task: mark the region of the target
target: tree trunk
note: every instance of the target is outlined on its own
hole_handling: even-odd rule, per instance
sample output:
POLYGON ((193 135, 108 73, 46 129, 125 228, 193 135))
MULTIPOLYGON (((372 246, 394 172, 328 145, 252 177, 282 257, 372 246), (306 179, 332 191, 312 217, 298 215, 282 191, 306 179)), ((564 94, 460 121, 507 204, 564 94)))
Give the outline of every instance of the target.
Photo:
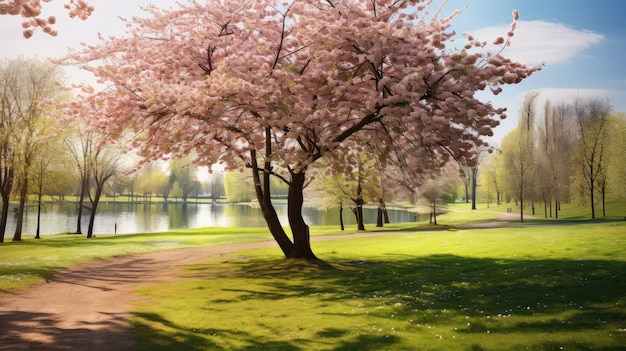
POLYGON ((98 182, 96 182, 96 189, 95 194, 91 202, 92 206, 89 221, 88 227, 87 238, 92 238, 93 236, 93 231, 95 220, 96 213, 100 198, 103 187, 103 185, 98 182))
POLYGON ((357 224, 357 229, 361 231, 365 230, 364 224, 363 213, 363 202, 362 198, 358 198, 355 202, 356 206, 355 210, 354 210, 356 218, 357 224))
POLYGON ((343 232, 345 228, 344 229, 343 214, 343 203, 344 202, 340 201, 339 206, 339 213, 340 227, 343 232))
POLYGON ((294 246, 288 258, 298 258, 317 259, 317 258, 312 251, 310 244, 310 234, 308 224, 307 226, 302 216, 303 202, 303 190, 306 178, 304 172, 300 172, 298 173, 292 172, 291 176, 292 180, 289 187, 288 196, 288 218, 293 236, 294 240, 294 246))
POLYGON ((464 180, 465 196, 465 202, 468 203, 469 203, 469 185, 467 180, 464 180))
POLYGON ((81 222, 84 203, 85 194, 88 186, 88 181, 86 180, 82 180, 80 192, 79 197, 77 219, 77 228, 75 233, 78 234, 82 234, 81 222))
POLYGON ((383 219, 385 224, 389 224, 390 222, 387 207, 386 209, 386 205, 383 199, 383 219))
POLYGON ((0 194, 2 198, 2 207, 0 217, 0 242, 4 242, 4 237, 5 235, 9 209, 10 199, 10 195, 12 191, 13 183, 13 177, 14 173, 12 168, 4 166, 0 171, 0 194))
POLYGON ((2 195, 2 207, 0 217, 0 242, 4 242, 4 239, 8 217, 9 203, 9 197, 4 195, 4 192, 2 195))
POLYGON ((592 181, 591 180, 589 190, 590 188, 590 196, 591 214, 591 218, 593 219, 597 218, 595 216, 595 192, 594 182, 592 181))
POLYGON ((472 169, 471 167, 471 178, 472 198, 472 203, 471 208, 472 210, 476 210, 476 200, 477 180, 476 180, 478 169, 477 167, 473 167, 472 169))
POLYGON ((271 164, 268 162, 265 163, 265 167, 266 171, 263 171, 263 181, 262 183, 256 157, 256 150, 251 150, 252 173, 254 181, 255 192, 262 212, 262 214, 270 232, 286 257, 290 257, 294 245, 288 237, 281 225, 280 221, 274 208, 271 202, 270 183, 270 172, 271 164))
POLYGON ((380 199, 377 211, 377 220, 376 227, 383 227, 383 204, 382 199, 380 199))
POLYGON ((39 182, 38 202, 37 217, 37 223, 35 239, 40 239, 40 233, 41 213, 42 193, 42 185, 43 179, 44 178, 40 177, 39 182))
POLYGON ((17 219, 15 232, 12 241, 22 241, 22 232, 24 213, 25 206, 26 202, 27 190, 27 186, 28 184, 26 176, 24 182, 20 191, 20 197, 19 204, 17 212, 17 219))
POLYGON ((355 202, 356 207, 355 212, 357 223, 358 230, 365 230, 364 224, 363 211, 363 207, 364 203, 362 195, 362 189, 360 181, 360 175, 359 177, 359 182, 357 186, 357 198, 355 202))

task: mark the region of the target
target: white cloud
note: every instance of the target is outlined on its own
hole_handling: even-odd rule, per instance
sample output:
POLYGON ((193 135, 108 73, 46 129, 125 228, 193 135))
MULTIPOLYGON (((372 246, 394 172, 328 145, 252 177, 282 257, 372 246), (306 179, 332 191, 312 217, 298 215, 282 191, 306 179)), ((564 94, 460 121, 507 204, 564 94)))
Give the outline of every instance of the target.
POLYGON ((616 94, 617 92, 605 89, 587 89, 565 88, 543 88, 538 90, 541 100, 549 99, 552 104, 571 103, 577 99, 594 98, 610 100, 610 97, 616 94))
MULTIPOLYGON (((511 40, 511 45, 505 49, 505 56, 528 65, 538 65, 542 63, 552 64, 566 61, 579 55, 586 50, 604 40, 603 35, 586 30, 577 30, 566 26, 562 24, 543 21, 519 21, 514 36, 511 40)), ((488 27, 472 31, 472 35, 481 40, 491 41, 499 36, 505 36, 508 30, 508 26, 488 27)), ((492 46, 489 50, 495 50, 492 46)))

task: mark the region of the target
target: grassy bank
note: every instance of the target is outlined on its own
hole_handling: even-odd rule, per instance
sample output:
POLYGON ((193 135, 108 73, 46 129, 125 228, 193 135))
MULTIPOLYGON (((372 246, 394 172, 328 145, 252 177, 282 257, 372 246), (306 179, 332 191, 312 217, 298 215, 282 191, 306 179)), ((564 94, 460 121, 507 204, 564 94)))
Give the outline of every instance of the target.
POLYGON ((325 262, 287 261, 278 258, 276 249, 253 250, 211 260, 205 264, 188 267, 188 273, 195 278, 186 282, 140 289, 143 300, 137 304, 133 325, 142 350, 532 350, 626 350, 626 225, 622 222, 609 223, 525 228, 489 229, 414 233, 314 243, 314 249, 325 262))
POLYGON ((34 283, 42 282, 57 269, 67 267, 92 259, 122 255, 135 254, 163 250, 213 245, 221 245, 234 243, 272 240, 265 228, 230 229, 226 228, 203 228, 191 230, 173 231, 165 233, 159 233, 124 235, 98 235, 94 238, 88 239, 81 235, 48 235, 39 240, 27 238, 20 242, 7 242, 0 245, 0 290, 9 291, 23 288, 34 283))
MULTIPOLYGON (((495 221, 499 216, 496 208, 467 211, 465 204, 457 204, 449 214, 440 217, 437 231, 425 224, 391 224, 383 229, 399 232, 376 237, 313 242, 313 249, 323 262, 283 260, 277 247, 239 252, 209 259, 205 264, 186 267, 186 281, 140 289, 131 323, 140 350, 528 350, 626 350, 626 221, 575 222, 580 210, 566 208, 560 221, 538 219, 523 226, 516 225, 490 229, 462 229, 463 224, 495 221)), ((272 240, 266 229, 205 228, 164 233, 133 235, 100 235, 91 241, 75 235, 61 235, 0 245, 0 290, 14 291, 44 279, 55 270, 94 258, 180 248, 272 240)), ((314 227, 314 237, 341 233, 336 227, 314 227)), ((366 229, 377 229, 371 223, 366 229)), ((343 233, 355 232, 353 227, 343 233)))

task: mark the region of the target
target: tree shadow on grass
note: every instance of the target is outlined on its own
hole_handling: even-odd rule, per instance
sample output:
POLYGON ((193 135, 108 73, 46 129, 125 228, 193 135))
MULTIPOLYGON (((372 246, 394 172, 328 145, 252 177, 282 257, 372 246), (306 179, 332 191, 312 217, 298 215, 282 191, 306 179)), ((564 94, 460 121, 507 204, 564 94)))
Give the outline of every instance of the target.
MULTIPOLYGON (((347 304, 359 300, 368 308, 368 318, 388 319, 392 308, 395 320, 410 321, 400 335, 381 336, 373 332, 360 333, 340 326, 321 326, 316 336, 328 346, 324 350, 375 350, 406 346, 405 339, 425 325, 442 327, 454 335, 481 338, 485 335, 510 337, 510 349, 558 350, 562 347, 572 350, 626 350, 626 262, 602 260, 512 259, 472 258, 449 255, 438 255, 425 257, 394 257, 388 261, 361 261, 319 262, 299 260, 248 260, 240 262, 239 269, 232 276, 246 279, 252 283, 248 286, 220 288, 236 295, 228 301, 208 300, 210 305, 251 299, 276 304, 296 296, 300 298, 310 296, 320 301, 320 305, 347 304), (376 309, 380 305, 393 307, 376 309), (552 337, 559 342, 547 341, 552 337), (545 340, 535 340, 539 335, 545 340)), ((216 267, 199 265, 190 268, 191 275, 201 280, 204 271, 208 273, 216 267)), ((474 343, 457 349, 494 350, 493 346, 474 343)), ((285 341, 284 350, 300 350, 299 346, 285 341)), ((320 314, 333 312, 309 309, 306 313, 320 314)), ((336 318, 351 318, 338 311, 336 318)), ((246 339, 255 340, 254 335, 246 335, 246 339)), ((262 344, 256 344, 260 349, 264 349, 262 344)))
POLYGON ((134 321, 134 335, 138 342, 137 351, 186 351, 191 349, 200 350, 263 350, 289 351, 306 350, 297 345, 297 341, 285 340, 271 340, 240 331, 231 330, 220 328, 190 328, 173 323, 157 314, 151 313, 136 313, 134 321), (222 340, 231 340, 232 342, 225 341, 220 343, 213 341, 215 337, 222 340), (164 333, 165 328, 168 332, 164 333))
POLYGON ((63 351, 68 350, 111 350, 128 351, 133 350, 134 345, 129 336, 125 318, 113 315, 106 317, 108 322, 104 325, 99 325, 97 329, 92 329, 89 323, 85 322, 83 327, 69 328, 59 326, 62 322, 56 315, 48 313, 40 313, 16 311, 5 311, 0 313, 0 324, 4 330, 0 335, 0 350, 14 351, 29 350, 63 351))

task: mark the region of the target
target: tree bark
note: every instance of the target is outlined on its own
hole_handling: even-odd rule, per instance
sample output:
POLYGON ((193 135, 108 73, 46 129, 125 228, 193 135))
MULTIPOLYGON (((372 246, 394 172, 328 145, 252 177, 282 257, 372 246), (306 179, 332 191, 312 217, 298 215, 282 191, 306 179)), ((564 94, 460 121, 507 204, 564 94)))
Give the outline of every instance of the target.
POLYGON ((6 166, 2 168, 0 176, 1 181, 0 184, 0 194, 2 198, 2 207, 0 217, 0 242, 4 242, 4 238, 6 230, 10 201, 10 195, 12 190, 13 182, 13 177, 14 173, 11 168, 6 166))
POLYGON ((379 201, 379 205, 377 211, 377 220, 376 227, 383 227, 383 203, 381 198, 379 201))
POLYGON ((305 182, 305 172, 300 172, 296 173, 292 172, 291 176, 292 180, 289 187, 288 196, 288 217, 294 240, 294 245, 292 251, 288 257, 291 258, 298 258, 317 259, 312 250, 310 244, 310 235, 309 228, 306 224, 302 216, 303 202, 303 190, 305 182))
POLYGON ((264 167, 262 182, 261 179, 255 150, 250 150, 251 162, 252 174, 254 182, 255 192, 265 221, 271 234, 281 249, 285 257, 290 257, 294 245, 288 237, 281 225, 279 218, 271 202, 270 181, 271 162, 266 162, 264 167))
POLYGON ((81 224, 82 214, 84 206, 84 201, 85 195, 88 185, 88 179, 83 179, 81 182, 81 187, 78 202, 77 224, 77 228, 75 234, 82 234, 82 229, 81 224))
POLYGON ((343 219, 343 203, 344 202, 340 201, 339 206, 339 213, 340 227, 343 232, 345 229, 343 219))
POLYGON ((93 236, 93 231, 95 220, 96 212, 101 194, 102 188, 99 184, 96 184, 96 189, 94 197, 92 201, 91 200, 92 205, 89 222, 88 227, 87 238, 92 238, 93 236))
POLYGON ((24 212, 26 202, 27 190, 27 174, 24 179, 24 183, 20 191, 20 198, 17 213, 16 229, 12 241, 22 241, 22 235, 24 212))
POLYGON ((9 203, 9 198, 4 196, 4 194, 2 194, 2 207, 0 217, 0 243, 5 241, 4 240, 4 239, 8 217, 9 203))
POLYGON ((37 213, 37 223, 35 239, 40 239, 40 234, 41 214, 42 193, 43 183, 43 178, 41 175, 39 181, 38 197, 37 206, 38 204, 37 213))
POLYGON ((477 177, 478 167, 472 167, 471 170, 471 175, 472 201, 471 208, 472 210, 476 210, 476 199, 477 181, 477 177))

